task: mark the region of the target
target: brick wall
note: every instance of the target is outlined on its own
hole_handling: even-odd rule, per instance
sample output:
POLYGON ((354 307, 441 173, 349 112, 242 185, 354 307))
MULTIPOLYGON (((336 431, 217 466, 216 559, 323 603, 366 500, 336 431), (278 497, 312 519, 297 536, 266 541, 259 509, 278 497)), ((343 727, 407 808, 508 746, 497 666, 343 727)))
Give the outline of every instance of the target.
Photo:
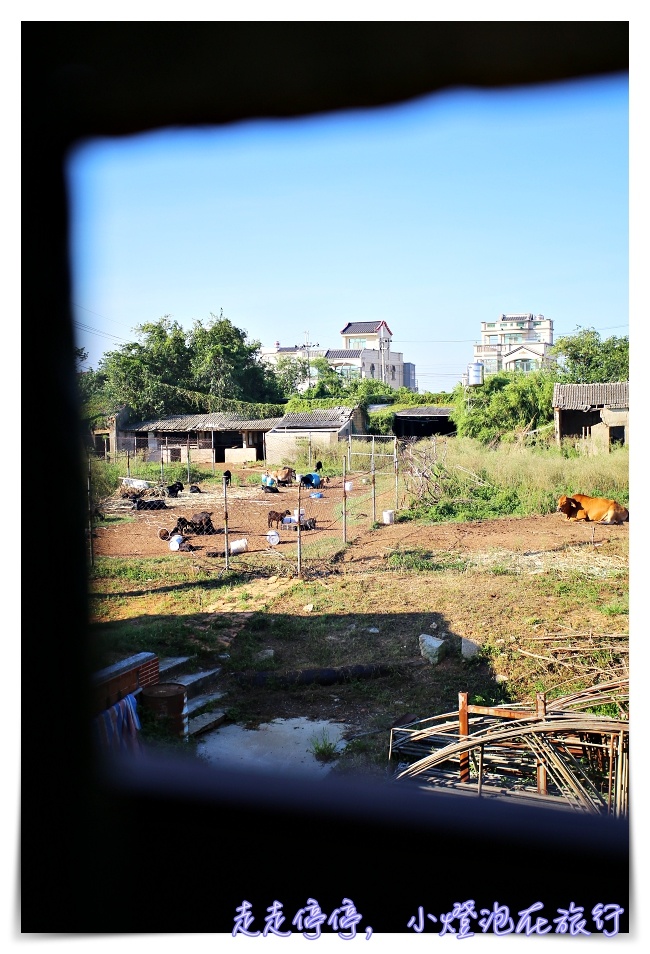
POLYGON ((93 678, 94 688, 94 714, 101 712, 136 690, 159 682, 159 661, 157 655, 149 652, 144 652, 131 657, 95 673, 93 678))

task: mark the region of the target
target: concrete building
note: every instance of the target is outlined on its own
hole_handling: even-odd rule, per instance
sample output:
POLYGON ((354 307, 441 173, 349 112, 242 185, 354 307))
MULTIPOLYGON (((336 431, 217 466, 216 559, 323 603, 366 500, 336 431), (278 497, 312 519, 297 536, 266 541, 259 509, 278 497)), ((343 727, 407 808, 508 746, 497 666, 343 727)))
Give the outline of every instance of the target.
MULTIPOLYGON (((278 340, 273 347, 260 349, 261 358, 274 366, 282 356, 310 359, 322 357, 344 378, 350 380, 368 378, 384 382, 396 390, 403 386, 415 391, 415 365, 409 362, 405 364, 402 353, 391 350, 392 333, 386 322, 382 321, 349 322, 341 331, 341 347, 337 349, 322 349, 319 344, 282 346, 278 340)), ((299 390, 306 390, 309 384, 306 378, 299 390)))
POLYGON ((540 314, 523 313, 519 314, 501 314, 496 321, 481 323, 481 342, 474 345, 474 362, 482 362, 486 374, 491 374, 501 371, 534 371, 551 364, 549 352, 553 343, 553 322, 540 314))

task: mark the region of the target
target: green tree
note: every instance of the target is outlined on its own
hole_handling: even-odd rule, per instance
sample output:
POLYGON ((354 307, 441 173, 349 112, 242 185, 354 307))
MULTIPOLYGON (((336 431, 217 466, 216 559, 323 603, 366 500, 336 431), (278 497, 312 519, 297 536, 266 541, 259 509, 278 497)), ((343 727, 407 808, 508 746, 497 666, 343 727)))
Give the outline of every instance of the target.
POLYGON ((260 342, 248 342, 245 332, 237 328, 222 314, 218 317, 214 316, 205 324, 197 320, 190 332, 185 332, 178 323, 165 316, 156 322, 143 324, 134 329, 139 339, 104 355, 100 364, 100 371, 104 378, 104 391, 108 403, 114 406, 127 405, 136 418, 164 417, 173 414, 194 413, 214 405, 215 398, 252 403, 277 403, 282 401, 282 393, 275 376, 259 357, 260 342))
POLYGON ((308 379, 309 365, 306 359, 302 358, 298 358, 291 355, 282 355, 278 359, 273 369, 281 391, 286 398, 299 393, 299 386, 308 379))
POLYGON ((311 367, 315 369, 318 375, 317 382, 305 392, 305 398, 310 399, 337 397, 344 394, 346 390, 342 379, 335 369, 330 366, 324 357, 317 357, 310 362, 311 367))
POLYGON ((549 352, 557 359, 557 375, 559 380, 565 383, 601 383, 629 380, 629 336, 619 337, 614 336, 601 340, 599 333, 593 328, 582 329, 578 327, 572 335, 560 337, 549 352))
POLYGON ((507 440, 512 438, 516 432, 524 428, 537 428, 553 421, 552 395, 555 376, 547 371, 526 372, 501 372, 488 376, 483 385, 466 388, 459 384, 452 393, 452 405, 454 409, 451 416, 456 426, 458 435, 472 437, 486 443, 496 440, 507 440))

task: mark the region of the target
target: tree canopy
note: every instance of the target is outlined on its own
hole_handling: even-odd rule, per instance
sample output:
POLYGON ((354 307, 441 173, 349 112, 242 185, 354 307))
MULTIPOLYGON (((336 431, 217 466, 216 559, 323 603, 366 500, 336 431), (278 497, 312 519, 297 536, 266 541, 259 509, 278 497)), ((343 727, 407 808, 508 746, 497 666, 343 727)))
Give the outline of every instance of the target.
POLYGON ((248 341, 245 331, 237 328, 221 313, 218 317, 212 314, 206 323, 197 319, 189 333, 167 315, 155 322, 145 323, 134 329, 138 339, 104 354, 97 371, 82 375, 82 398, 88 401, 99 392, 112 407, 127 405, 137 419, 195 412, 214 409, 217 401, 276 404, 282 403, 284 396, 277 378, 259 357, 260 341, 248 341))
POLYGON ((629 336, 619 337, 614 336, 601 340, 599 333, 593 328, 578 329, 573 334, 558 338, 551 350, 551 355, 557 359, 557 380, 563 383, 601 383, 625 381, 629 380, 629 336))

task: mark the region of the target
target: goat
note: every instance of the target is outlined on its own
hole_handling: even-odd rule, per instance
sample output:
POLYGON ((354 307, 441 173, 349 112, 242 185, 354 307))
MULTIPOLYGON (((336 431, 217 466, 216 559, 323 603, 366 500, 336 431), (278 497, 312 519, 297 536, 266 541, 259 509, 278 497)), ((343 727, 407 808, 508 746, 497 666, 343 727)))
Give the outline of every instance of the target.
POLYGON ((231 485, 232 477, 230 470, 226 469, 223 473, 223 477, 225 481, 225 486, 229 486, 231 485))
POLYGON ((274 523, 278 530, 283 519, 286 516, 290 516, 290 510, 287 510, 283 513, 272 510, 268 512, 268 528, 270 529, 274 523))
POLYGON ((301 487, 317 489, 322 484, 329 483, 329 477, 322 477, 322 479, 318 473, 310 473, 302 476, 300 483, 301 487))
POLYGON ((294 469, 290 467, 285 467, 275 472, 270 476, 277 482, 278 486, 284 486, 291 485, 296 475, 296 473, 294 469))
POLYGON ((199 528, 195 532, 199 534, 215 534, 218 532, 213 525, 211 518, 211 511, 210 513, 204 511, 193 514, 191 518, 191 523, 195 525, 199 528))
POLYGON ((167 506, 164 499, 151 499, 147 500, 140 498, 136 498, 133 503, 133 510, 153 510, 166 509, 167 506))
POLYGON ((184 485, 179 481, 177 481, 172 484, 166 487, 166 491, 167 495, 171 498, 177 498, 179 491, 184 490, 184 485))
POLYGON ((200 493, 202 492, 199 487, 195 484, 191 484, 189 488, 189 492, 192 493, 200 493))
POLYGON ((321 461, 320 460, 316 462, 315 468, 315 472, 319 474, 321 470, 322 471, 323 466, 321 461))

